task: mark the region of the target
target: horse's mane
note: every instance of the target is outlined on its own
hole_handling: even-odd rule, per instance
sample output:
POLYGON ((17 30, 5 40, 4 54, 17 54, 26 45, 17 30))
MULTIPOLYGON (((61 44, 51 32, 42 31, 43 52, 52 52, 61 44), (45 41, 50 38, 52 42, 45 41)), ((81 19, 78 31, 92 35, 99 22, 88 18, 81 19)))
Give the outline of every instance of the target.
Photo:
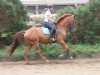
POLYGON ((56 24, 60 23, 63 19, 69 16, 71 16, 71 14, 65 14, 61 16, 55 21, 56 24))

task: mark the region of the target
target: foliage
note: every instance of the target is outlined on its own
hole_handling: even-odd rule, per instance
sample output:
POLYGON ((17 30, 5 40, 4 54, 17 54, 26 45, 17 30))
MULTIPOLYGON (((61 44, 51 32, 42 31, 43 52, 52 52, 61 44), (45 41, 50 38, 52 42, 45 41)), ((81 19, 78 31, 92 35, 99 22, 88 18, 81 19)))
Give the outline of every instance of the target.
POLYGON ((27 14, 25 7, 23 6, 19 0, 0 0, 0 39, 2 39, 2 38, 6 40, 3 40, 3 41, 7 40, 5 41, 8 41, 8 44, 10 39, 9 38, 12 34, 25 28, 26 24, 25 26, 25 22, 27 18, 26 14, 27 14))
POLYGON ((64 14, 64 13, 68 14, 67 13, 73 14, 75 10, 73 7, 67 6, 69 7, 64 8, 63 10, 61 9, 56 12, 58 16, 60 16, 64 14))
MULTIPOLYGON (((63 10, 60 10, 57 12, 58 16, 63 15, 61 14, 68 13, 75 14, 77 18, 77 33, 76 31, 77 39, 77 43, 86 43, 82 45, 74 44, 75 45, 69 44, 69 48, 73 56, 77 58, 90 57, 88 58, 96 57, 100 57, 100 26, 100 1, 98 0, 91 0, 90 2, 84 5, 80 5, 79 7, 75 9, 71 7, 64 8, 63 10), (94 44, 96 45, 90 45, 90 44, 94 44), (99 43, 99 44, 95 44, 96 43, 99 43), (89 44, 87 43, 91 43, 89 44)), ((2 39, 5 43, 5 41, 9 43, 9 41, 8 40, 12 41, 9 38, 11 35, 17 31, 24 29, 25 25, 25 22, 27 18, 26 15, 26 10, 22 4, 21 4, 19 0, 0 0, 0 45, 2 42, 1 43, 2 39)), ((40 44, 42 54, 44 55, 49 59, 57 59, 60 54, 63 53, 63 50, 61 46, 57 44, 47 45, 40 44)), ((0 49, 0 60, 11 60, 15 61, 20 60, 24 60, 24 51, 26 47, 26 45, 20 45, 15 52, 12 56, 13 57, 8 58, 7 55, 7 49, 0 49)), ((29 56, 31 60, 38 59, 38 58, 34 53, 34 49, 31 49, 30 54, 29 56)), ((68 38, 67 36, 67 41, 69 41, 73 42, 74 37, 72 36, 75 35, 71 33, 69 29, 68 35, 69 34, 68 38)), ((41 21, 40 19, 39 21, 41 21)))
MULTIPOLYGON (((98 57, 99 59, 100 55, 100 48, 99 44, 92 45, 86 44, 81 45, 77 44, 76 45, 70 44, 69 45, 69 49, 72 54, 73 57, 76 58, 93 58, 98 57)), ((8 52, 6 48, 4 48, 0 49, 0 61, 20 61, 24 60, 24 54, 26 46, 27 45, 22 44, 24 45, 19 46, 15 51, 13 55, 10 57, 8 57, 7 52, 8 52)), ((46 56, 47 59, 58 59, 58 56, 64 52, 61 46, 57 44, 53 44, 51 45, 47 44, 49 45, 40 44, 42 54, 45 56, 46 56)), ((30 61, 31 60, 40 60, 38 56, 34 53, 34 51, 35 53, 34 48, 32 48, 29 54, 30 61)))
MULTIPOLYGON (((68 13, 75 14, 77 18, 77 33, 76 33, 78 41, 76 42, 81 43, 88 43, 92 44, 100 42, 100 33, 99 35, 100 29, 100 12, 99 14, 100 10, 100 1, 98 0, 91 0, 90 2, 84 5, 82 5, 75 9, 71 7, 66 8, 62 10, 60 10, 56 13, 59 15, 63 15, 61 14, 68 13)), ((70 35, 68 36, 72 38, 73 37, 69 31, 69 33, 70 35)), ((69 37, 68 40, 71 40, 69 37)))

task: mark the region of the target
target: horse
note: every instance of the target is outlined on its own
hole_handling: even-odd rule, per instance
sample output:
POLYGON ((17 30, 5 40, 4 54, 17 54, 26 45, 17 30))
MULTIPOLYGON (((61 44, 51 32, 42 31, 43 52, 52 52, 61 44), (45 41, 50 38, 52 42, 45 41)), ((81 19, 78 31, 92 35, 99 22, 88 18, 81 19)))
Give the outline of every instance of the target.
MULTIPOLYGON (((34 46, 35 50, 35 54, 37 54, 41 60, 46 61, 44 62, 48 62, 48 61, 45 56, 43 56, 40 49, 39 44, 40 43, 46 44, 51 43, 50 36, 51 35, 44 35, 42 31, 41 27, 34 27, 30 28, 24 31, 20 31, 16 33, 13 39, 13 43, 10 48, 9 51, 9 56, 11 56, 14 52, 18 45, 21 41, 23 36, 21 35, 24 35, 24 41, 26 42, 26 46, 28 47, 26 47, 24 55, 26 63, 28 64, 30 63, 29 61, 29 57, 28 59, 29 52, 32 46, 34 46)), ((68 43, 67 45, 64 41, 65 36, 66 38, 66 31, 68 28, 69 25, 75 33, 76 29, 76 18, 74 14, 65 14, 61 16, 55 21, 55 25, 57 30, 55 37, 56 39, 56 43, 60 44, 63 48, 65 54, 67 52, 72 59, 72 57, 68 49, 68 43)))

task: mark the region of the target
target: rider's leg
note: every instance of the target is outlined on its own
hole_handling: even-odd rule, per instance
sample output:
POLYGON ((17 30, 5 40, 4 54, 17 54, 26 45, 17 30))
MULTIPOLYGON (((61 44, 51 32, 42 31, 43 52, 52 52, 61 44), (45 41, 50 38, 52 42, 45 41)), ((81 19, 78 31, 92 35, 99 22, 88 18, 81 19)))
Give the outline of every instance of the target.
POLYGON ((53 25, 51 23, 47 22, 45 22, 44 26, 48 28, 50 31, 50 36, 53 41, 55 41, 54 37, 55 33, 55 29, 53 25))
POLYGON ((54 42, 55 40, 55 29, 52 29, 51 32, 51 38, 54 42))

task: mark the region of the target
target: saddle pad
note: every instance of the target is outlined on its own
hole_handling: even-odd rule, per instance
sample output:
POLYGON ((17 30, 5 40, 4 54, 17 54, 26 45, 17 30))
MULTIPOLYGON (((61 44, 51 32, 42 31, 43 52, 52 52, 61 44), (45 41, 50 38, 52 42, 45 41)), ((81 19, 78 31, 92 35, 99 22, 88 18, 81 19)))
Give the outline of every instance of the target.
POLYGON ((50 34, 50 32, 48 28, 42 27, 41 27, 44 35, 45 34, 50 34))

